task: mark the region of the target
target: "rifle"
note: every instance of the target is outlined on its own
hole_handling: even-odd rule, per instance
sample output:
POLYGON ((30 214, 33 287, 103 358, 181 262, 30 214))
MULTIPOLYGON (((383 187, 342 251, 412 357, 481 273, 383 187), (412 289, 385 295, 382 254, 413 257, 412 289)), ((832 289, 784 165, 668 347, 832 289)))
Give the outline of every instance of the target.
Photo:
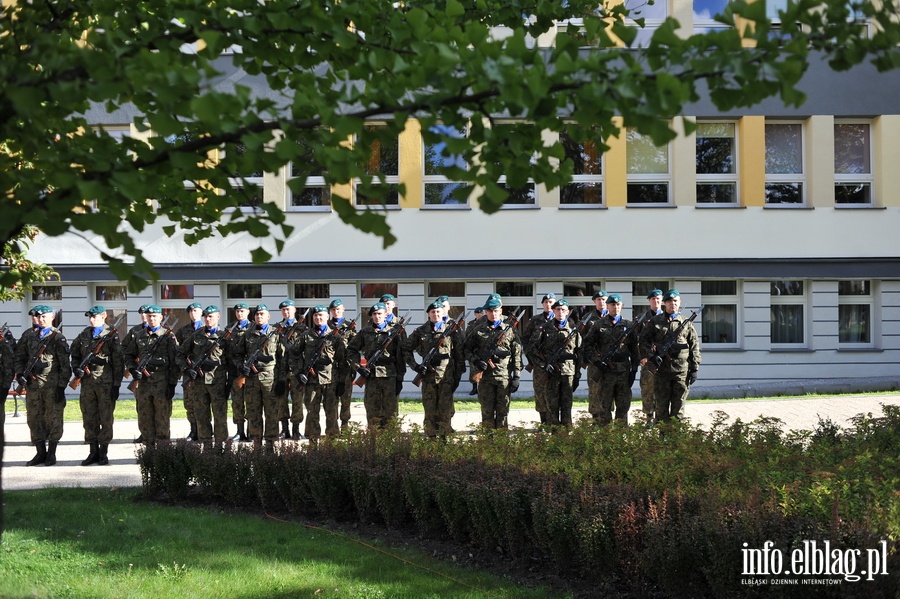
POLYGON ((690 317, 682 321, 676 329, 668 333, 661 344, 657 345, 655 350, 652 355, 648 358, 646 366, 651 373, 655 373, 664 362, 669 359, 668 353, 674 345, 681 331, 685 328, 688 323, 692 323, 706 306, 702 305, 695 311, 693 311, 690 317))
POLYGON ((557 363, 564 354, 568 342, 576 333, 580 333, 591 319, 595 313, 591 312, 586 319, 583 320, 578 327, 573 327, 561 343, 550 357, 545 363, 544 370, 549 373, 552 373, 558 370, 557 363))
POLYGON ((435 371, 435 367, 432 362, 444 340, 457 331, 464 319, 468 316, 469 311, 459 317, 447 326, 436 341, 429 349, 423 357, 421 365, 417 370, 417 374, 412 381, 415 386, 419 387, 426 374, 435 371))
POLYGON ((74 378, 68 385, 74 390, 78 390, 77 389, 83 377, 85 375, 90 374, 89 364, 94 357, 98 356, 107 339, 112 335, 117 332, 117 328, 125 314, 120 314, 116 321, 111 326, 109 332, 99 338, 94 342, 93 346, 85 355, 79 364, 77 369, 85 372, 83 376, 74 378))
MULTIPOLYGON (((8 322, 4 322, 0 330, 0 343, 4 342, 8 333, 9 333, 8 322)), ((13 417, 18 417, 18 393, 14 393, 14 405, 15 409, 14 412, 13 417)))
POLYGON ((349 323, 347 327, 337 327, 328 334, 319 339, 319 345, 316 352, 316 359, 311 362, 305 372, 298 373, 296 378, 301 384, 306 385, 310 377, 317 376, 318 373, 315 367, 316 363, 324 354, 327 347, 326 342, 327 337, 332 337, 335 342, 339 342, 345 334, 346 330, 355 328, 356 319, 352 319, 349 323))
MULTIPOLYGON (((171 313, 165 316, 160 325, 161 328, 166 326, 171 316, 171 313)), ((126 369, 124 373, 124 378, 130 378, 131 374, 129 370, 126 369)), ((140 326, 144 327, 147 323, 142 323, 140 326)), ((127 339, 127 334, 126 337, 127 339)), ((130 389, 130 384, 129 387, 130 389)))
MULTIPOLYGON (((410 309, 403 317, 399 319, 397 326, 390 330, 387 336, 381 342, 380 346, 369 356, 365 360, 365 364, 375 364, 381 357, 405 325, 409 314, 411 311, 410 309)), ((363 365, 356 369, 359 376, 354 382, 355 386, 363 387, 368 379, 371 375, 371 370, 363 365)))
MULTIPOLYGON (((134 369, 142 374, 144 378, 150 378, 151 374, 147 369, 151 360, 152 360, 158 346, 162 339, 167 336, 164 334, 160 334, 152 341, 149 348, 139 360, 137 360, 136 365, 134 369)), ((141 379, 136 378, 128 385, 127 389, 133 393, 134 393, 139 386, 141 379)), ((164 328, 161 323, 160 329, 164 328)))
MULTIPOLYGON (((517 314, 507 320, 508 327, 500 329, 500 333, 495 340, 493 336, 496 332, 492 333, 492 338, 489 342, 489 347, 476 361, 480 361, 486 363, 488 367, 493 370, 497 366, 492 362, 492 357, 506 337, 506 334, 514 329, 525 312, 525 307, 517 314)), ((476 384, 480 382, 483 377, 484 370, 480 370, 470 375, 470 380, 476 384)))
POLYGON ((231 335, 240 322, 236 321, 223 335, 213 340, 201 354, 194 364, 190 364, 190 360, 188 357, 189 368, 186 369, 188 376, 188 382, 192 381, 199 375, 203 375, 202 366, 211 356, 214 350, 225 342, 231 335))
MULTIPOLYGON (((259 355, 268 345, 272 338, 276 337, 280 332, 279 327, 272 327, 273 331, 266 336, 266 340, 255 349, 245 360, 242 365, 241 371, 248 369, 254 373, 258 373, 255 363, 259 355)), ((234 386, 240 390, 245 384, 247 375, 241 374, 234 380, 234 386)))
MULTIPOLYGON (((648 313, 646 310, 638 319, 633 322, 631 327, 624 327, 615 340, 612 346, 600 360, 591 362, 599 368, 609 368, 613 357, 621 348, 629 336, 635 331, 639 330, 639 326, 647 320, 648 313)), ((598 373, 595 379, 593 376, 591 380, 599 380, 600 377, 598 373)))
POLYGON ((288 348, 288 340, 290 336, 292 331, 295 327, 303 322, 309 313, 311 309, 309 306, 302 315, 295 319, 295 323, 289 326, 284 326, 283 324, 279 324, 278 329, 279 333, 282 337, 282 340, 286 348, 288 348))
POLYGON ((56 338, 56 331, 54 330, 43 340, 34 356, 30 359, 23 372, 17 379, 17 384, 16 393, 19 394, 23 393, 29 381, 37 380, 34 371, 42 356, 51 342, 56 338))
MULTIPOLYGON (((582 334, 586 326, 593 316, 594 312, 590 312, 588 317, 582 320, 578 326, 577 331, 582 334)), ((525 371, 532 372, 535 366, 530 362, 525 366, 525 371)), ((563 348, 568 340, 568 337, 563 344, 563 348)))

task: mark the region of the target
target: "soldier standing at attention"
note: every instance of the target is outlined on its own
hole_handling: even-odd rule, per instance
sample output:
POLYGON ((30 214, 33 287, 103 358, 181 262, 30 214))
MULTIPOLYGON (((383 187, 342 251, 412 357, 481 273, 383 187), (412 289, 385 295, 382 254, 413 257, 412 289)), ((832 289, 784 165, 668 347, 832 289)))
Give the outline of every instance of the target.
POLYGON ((637 336, 628 332, 632 326, 632 322, 622 317, 623 305, 620 294, 611 294, 606 298, 607 314, 596 322, 587 335, 585 342, 585 359, 602 372, 599 410, 595 413, 591 408, 591 413, 598 424, 607 424, 612 421, 614 408, 616 419, 627 425, 632 396, 631 390, 640 358, 637 336), (617 342, 623 334, 627 335, 620 348, 617 342), (605 363, 601 361, 612 353, 605 363))
MULTIPOLYGON (((642 409, 647 423, 651 423, 655 420, 656 414, 655 404, 653 392, 654 388, 654 376, 646 366, 641 366, 640 389, 642 405, 642 409)), ((653 289, 647 294, 648 309, 642 316, 640 324, 636 325, 639 329, 635 331, 635 337, 640 340, 649 326, 653 317, 662 313, 662 298, 663 292, 659 289, 653 289)))
POLYGON ((472 375, 480 378, 478 385, 478 397, 481 405, 482 425, 491 429, 504 429, 508 427, 507 420, 511 394, 518 390, 522 365, 522 347, 517 335, 502 314, 502 303, 499 298, 491 297, 485 304, 485 321, 474 328, 466 338, 464 344, 465 356, 470 361, 472 375))
POLYGON ((227 354, 230 350, 225 331, 219 328, 220 312, 218 306, 209 305, 202 312, 204 326, 194 332, 178 347, 176 359, 186 381, 185 392, 190 395, 197 423, 197 440, 208 445, 213 439, 218 447, 228 440, 227 411, 227 397, 226 393, 228 361, 227 354))
POLYGON ((389 293, 384 293, 381 297, 379 301, 385 305, 386 309, 386 321, 389 325, 393 322, 394 318, 394 311, 397 305, 396 298, 395 296, 389 293))
MULTIPOLYGON (((202 317, 202 304, 194 302, 187 306, 186 311, 189 318, 189 322, 175 331, 175 336, 178 348, 197 330, 203 326, 202 317)), ((189 381, 185 378, 182 382, 183 396, 183 401, 188 421, 190 425, 190 431, 187 439, 193 441, 198 441, 197 420, 194 413, 195 407, 191 393, 186 392, 189 381)))
POLYGON ((335 381, 335 393, 340 403, 340 427, 342 432, 347 430, 351 416, 351 408, 353 377, 354 373, 347 359, 347 347, 350 342, 357 334, 354 321, 347 321, 344 316, 345 307, 340 297, 330 301, 329 308, 330 319, 328 323, 330 327, 340 332, 340 341, 345 348, 344 359, 345 363, 340 370, 344 373, 342 379, 335 381))
POLYGON ((291 354, 292 370, 298 384, 298 393, 301 393, 307 409, 307 418, 304 435, 314 443, 321 437, 320 410, 324 406, 326 427, 325 432, 328 437, 337 437, 341 434, 338 422, 339 399, 335 390, 339 382, 343 384, 349 369, 345 357, 345 345, 338 335, 339 328, 332 329, 328 324, 329 314, 328 308, 323 305, 316 305, 313 311, 313 326, 302 335, 293 348, 291 354))
POLYGON ((347 352, 350 365, 365 381, 364 405, 366 409, 367 423, 370 428, 382 429, 398 415, 398 397, 405 370, 403 355, 403 341, 398 322, 391 326, 387 321, 387 306, 381 302, 377 302, 369 310, 370 322, 348 343, 347 352), (380 349, 380 356, 373 358, 380 349))
POLYGON ((143 442, 147 444, 170 440, 170 425, 173 399, 180 372, 175 359, 176 348, 177 344, 174 333, 171 329, 161 326, 162 310, 158 305, 148 305, 145 312, 147 319, 147 327, 137 332, 124 349, 125 362, 134 382, 129 386, 135 395, 138 415, 138 424, 143 442))
MULTIPOLYGON (((475 327, 484 320, 484 306, 478 306, 473 309, 474 317, 472 320, 467 323, 464 335, 464 341, 475 327)), ((477 395, 477 383, 471 380, 471 375, 470 380, 472 383, 472 387, 468 394, 471 396, 477 395)))
POLYGON ((230 361, 228 366, 226 392, 226 397, 231 396, 233 422, 237 425, 237 432, 233 440, 245 442, 249 440, 246 434, 245 426, 246 420, 246 404, 244 398, 245 393, 244 388, 238 388, 233 385, 239 374, 240 364, 237 360, 237 351, 242 345, 244 336, 251 326, 248 319, 249 311, 249 305, 244 302, 239 302, 232 308, 237 324, 236 328, 227 342, 226 355, 230 361))
MULTIPOLYGON (((596 420, 602 411, 601 390, 604 371, 588 359, 588 353, 583 351, 581 368, 586 368, 588 393, 588 410, 596 420)), ((583 338, 587 338, 594 326, 601 321, 607 313, 606 302, 607 292, 601 289, 593 294, 592 298, 595 308, 590 312, 591 320, 582 332, 583 338)))
POLYGON ((269 324, 270 312, 265 304, 258 304, 255 309, 255 325, 244 334, 241 344, 237 349, 237 360, 239 365, 239 378, 235 385, 239 385, 243 377, 244 398, 246 405, 249 437, 253 440, 255 447, 260 447, 264 439, 267 450, 272 450, 274 442, 278 437, 278 408, 276 397, 284 393, 285 384, 283 371, 285 367, 284 348, 276 326, 269 324))
MULTIPOLYGON (((281 396, 277 397, 279 417, 282 427, 281 436, 286 439, 300 440, 300 425, 303 421, 304 415, 305 390, 298 386, 291 370, 291 365, 288 360, 283 371, 285 391, 281 396), (293 426, 293 431, 288 427, 290 422, 293 426)), ((301 340, 307 330, 306 324, 297 320, 296 315, 296 308, 294 300, 287 299, 278 304, 283 318, 277 325, 286 356, 289 356, 293 345, 301 340)))
POLYGON ((43 464, 51 466, 56 463, 56 449, 63 432, 63 415, 66 401, 65 389, 71 375, 68 342, 60 330, 52 326, 54 315, 52 308, 42 304, 32 309, 38 328, 33 328, 25 331, 18 342, 15 357, 16 380, 26 389, 26 411, 31 440, 38 452, 25 466, 43 464))
MULTIPOLYGON (((5 336, 0 339, 0 388, 2 388, 4 397, 7 395, 15 375, 15 351, 12 343, 5 336)), ((5 418, 5 409, 0 410, 0 427, 4 426, 5 418)))
POLYGON ((71 347, 71 364, 74 377, 81 383, 80 404, 86 441, 90 448, 89 455, 81 463, 82 467, 93 464, 108 465, 108 446, 113 437, 114 410, 124 373, 123 353, 117 331, 106 323, 107 313, 102 305, 91 307, 85 314, 90 324, 74 340, 71 347), (87 362, 82 369, 82 364, 87 357, 87 362))
MULTIPOLYGON (((140 320, 140 322, 129 329, 121 341, 122 348, 126 347, 134 335, 139 331, 143 329, 147 326, 147 321, 146 310, 149 304, 143 304, 137 310, 140 320)), ((126 370, 126 376, 130 375, 126 370)))
MULTIPOLYGON (((661 356, 662 360, 654 374, 654 397, 657 419, 662 422, 667 422, 673 418, 680 419, 684 417, 684 404, 691 385, 696 382, 701 360, 700 341, 692 322, 687 322, 679 333, 667 355, 661 356)), ((678 290, 670 289, 663 296, 664 312, 654 317, 642 338, 642 367, 650 359, 654 357, 658 347, 686 320, 680 313, 681 302, 678 290)))
POLYGON ((424 428, 426 436, 433 437, 439 434, 443 437, 453 432, 451 421, 455 412, 453 395, 466 368, 463 349, 463 337, 459 330, 447 335, 447 328, 453 326, 453 322, 444 320, 445 309, 442 301, 438 299, 427 307, 428 321, 413 331, 408 337, 405 352, 407 364, 421 376, 421 387, 424 412, 424 428), (424 358, 434 346, 437 349, 429 363, 416 364, 414 351, 424 358))
MULTIPOLYGON (((539 359, 534 353, 535 349, 531 342, 534 332, 552 319, 553 315, 552 307, 556 301, 556 296, 552 292, 543 296, 541 302, 543 311, 533 316, 525 325, 523 332, 523 340, 524 352, 530 364, 534 366, 539 359)), ((550 408, 547 403, 547 386, 549 382, 547 373, 542 368, 534 368, 532 372, 535 401, 535 408, 539 415, 541 424, 548 424, 550 408)))
POLYGON ((578 385, 580 377, 581 337, 576 327, 569 319, 570 307, 566 299, 558 299, 552 306, 553 318, 539 327, 535 327, 530 344, 534 353, 535 372, 541 371, 545 376, 545 398, 548 411, 547 425, 560 426, 571 427, 573 394, 578 385))

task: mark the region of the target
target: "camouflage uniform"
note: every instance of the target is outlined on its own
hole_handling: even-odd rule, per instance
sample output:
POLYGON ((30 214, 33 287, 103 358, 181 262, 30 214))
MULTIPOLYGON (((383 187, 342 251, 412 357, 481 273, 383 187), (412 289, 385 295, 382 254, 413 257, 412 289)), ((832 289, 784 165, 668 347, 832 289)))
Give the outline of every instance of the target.
MULTIPOLYGON (((299 424, 303 422, 304 416, 305 391, 297 382, 292 371, 290 361, 285 365, 284 374, 285 392, 277 398, 278 406, 278 415, 279 421, 284 422, 289 419, 295 429, 299 429, 299 424)), ((276 325, 280 330, 281 342, 284 347, 286 355, 290 355, 293 346, 301 340, 309 329, 304 322, 297 320, 289 326, 284 320, 276 325)))
POLYGON ((258 443, 263 439, 270 443, 278 439, 279 429, 278 406, 276 398, 284 384, 284 371, 286 367, 284 356, 284 347, 275 325, 255 325, 245 332, 236 349, 236 361, 240 364, 239 376, 245 376, 245 383, 243 387, 248 427, 248 436, 258 443), (249 359, 256 353, 255 359, 249 359))
MULTIPOLYGON (((4 401, 13 381, 15 372, 15 356, 13 347, 6 338, 0 338, 0 387, 3 391, 4 401)), ((0 413, 0 426, 3 426, 5 419, 5 407, 0 413)))
POLYGON ((458 329, 445 337, 446 328, 454 325, 452 321, 443 321, 435 324, 429 321, 415 329, 409 336, 406 342, 405 353, 407 364, 419 373, 417 378, 421 378, 422 399, 425 413, 424 418, 424 429, 427 436, 444 435, 452 433, 452 418, 455 411, 453 394, 457 388, 466 368, 463 346, 463 335, 458 329), (437 350, 430 364, 417 365, 414 352, 424 357, 437 343, 437 350))
POLYGON ((295 377, 305 377, 305 381, 295 380, 306 406, 307 414, 304 434, 309 439, 315 440, 321 436, 320 411, 324 406, 325 418, 325 431, 327 436, 334 437, 341 435, 338 421, 339 402, 337 392, 337 386, 346 380, 349 368, 345 356, 345 346, 343 340, 336 334, 336 330, 326 324, 323 331, 314 326, 308 329, 291 350, 291 369, 295 377))
MULTIPOLYGON (((639 383, 641 392, 642 410, 648 421, 655 420, 656 410, 654 396, 654 379, 653 375, 647 367, 642 366, 639 383)), ((635 335, 638 340, 644 335, 650 324, 650 320, 658 313, 649 309, 640 318, 641 322, 635 325, 636 328, 635 335)))
POLYGON ((640 359, 636 334, 628 334, 622 346, 614 353, 607 366, 601 366, 600 361, 610 353, 619 337, 633 326, 630 321, 608 315, 595 322, 586 336, 584 343, 584 357, 597 372, 602 372, 602 379, 600 384, 599 405, 593 404, 589 408, 595 421, 600 424, 609 424, 613 417, 613 408, 615 408, 615 419, 621 420, 627 425, 632 396, 631 388, 640 359))
POLYGON ((554 318, 552 311, 550 312, 542 312, 533 316, 525 325, 522 336, 524 353, 532 370, 532 378, 535 397, 535 409, 539 414, 541 423, 548 422, 550 409, 547 399, 548 387, 551 383, 545 370, 534 367, 541 358, 535 354, 535 349, 532 344, 533 333, 554 318))
MULTIPOLYGON (((596 418, 602 411, 601 389, 604 371, 590 361, 586 352, 583 352, 581 368, 586 368, 588 396, 588 410, 590 414, 596 418)), ((584 328, 582 332, 583 339, 587 339, 593 329, 605 316, 599 311, 595 309, 590 312, 591 321, 584 328)))
POLYGON ((85 442, 93 446, 95 444, 108 445, 113 437, 114 411, 115 403, 124 373, 124 366, 122 348, 116 329, 105 324, 95 335, 94 327, 88 326, 74 339, 71 348, 71 363, 73 370, 77 369, 85 358, 93 354, 84 369, 85 373, 81 380, 80 405, 85 433, 85 442), (95 354, 94 350, 101 340, 103 344, 95 354))
MULTIPOLYGON (((186 412, 186 417, 190 425, 191 435, 192 440, 197 440, 196 436, 198 423, 195 413, 197 405, 194 400, 196 396, 188 391, 188 379, 182 378, 183 402, 186 412)), ((179 347, 198 330, 202 327, 202 321, 190 322, 175 331, 176 347, 179 347)))
POLYGON ((559 320, 552 319, 534 330, 530 342, 535 358, 535 372, 542 372, 546 380, 545 397, 548 413, 547 424, 570 426, 572 422, 572 410, 573 394, 576 383, 580 378, 580 362, 581 336, 577 331, 573 322, 568 318, 562 326, 559 320), (560 349, 559 357, 552 363, 548 363, 560 349), (551 372, 547 371, 547 366, 551 367, 551 372))
POLYGON ((406 370, 403 355, 403 329, 396 320, 393 325, 386 323, 380 331, 370 322, 347 344, 347 355, 351 369, 356 370, 362 366, 361 353, 367 357, 365 366, 372 374, 366 379, 364 397, 368 427, 384 428, 386 424, 397 416, 399 409, 398 404, 399 390, 406 370), (384 344, 389 334, 393 337, 376 363, 369 363, 369 357, 384 344))
POLYGON ((347 361, 347 354, 346 350, 351 340, 358 334, 355 327, 356 320, 348 321, 345 317, 338 324, 333 317, 329 321, 329 326, 335 329, 340 328, 341 332, 340 342, 344 345, 345 350, 344 357, 345 362, 342 369, 343 375, 343 386, 336 384, 335 389, 336 394, 340 403, 339 414, 341 430, 346 430, 351 417, 351 412, 352 390, 354 379, 354 372, 347 361))
POLYGON ((173 332, 170 328, 159 326, 155 332, 148 327, 137 332, 124 349, 125 363, 134 380, 130 388, 135 394, 138 416, 138 425, 144 444, 170 440, 170 425, 175 388, 180 374, 175 357, 177 343, 173 332), (137 366, 141 359, 148 355, 148 351, 152 353, 146 369, 149 377, 137 370, 137 366))
POLYGON ((496 326, 490 320, 485 320, 471 331, 464 341, 465 356, 472 366, 472 373, 482 373, 478 386, 478 396, 481 406, 482 424, 492 428, 506 428, 510 402, 510 385, 517 388, 522 366, 522 347, 515 330, 510 327, 506 317, 502 317, 496 326), (478 368, 475 363, 483 360, 489 364, 485 371, 478 368))
MULTIPOLYGON (((692 323, 687 323, 680 332, 668 355, 663 357, 663 361, 654 374, 654 396, 657 419, 664 422, 674 418, 682 418, 684 414, 684 404, 689 391, 688 373, 697 373, 701 362, 700 342, 692 323)), ((673 316, 665 312, 652 318, 641 340, 641 351, 643 358, 652 358, 656 346, 663 343, 670 332, 674 331, 686 319, 679 314, 673 316)))
POLYGON ((176 354, 176 360, 180 369, 184 374, 186 399, 190 395, 190 401, 193 406, 197 429, 197 440, 206 444, 214 439, 216 444, 224 443, 228 438, 226 386, 228 382, 227 373, 231 346, 227 341, 233 336, 234 332, 226 338, 226 332, 219 327, 214 330, 204 326, 191 333, 178 347, 176 354), (191 372, 197 372, 196 378, 192 378, 191 372))
POLYGON ((45 341, 49 340, 44 351, 27 378, 26 408, 27 418, 32 443, 36 445, 49 442, 50 451, 55 457, 55 448, 63 433, 63 416, 65 405, 65 388, 69 381, 71 374, 68 342, 60 330, 50 326, 43 334, 41 330, 29 329, 25 331, 18 342, 15 357, 15 370, 18 376, 24 374, 29 363, 38 352, 45 341))
POLYGON ((237 357, 238 349, 242 346, 244 335, 254 326, 247 320, 245 326, 239 323, 226 343, 226 355, 229 360, 227 372, 226 399, 230 394, 232 411, 232 421, 238 426, 238 436, 244 431, 246 420, 245 388, 232 385, 239 375, 240 362, 237 357))

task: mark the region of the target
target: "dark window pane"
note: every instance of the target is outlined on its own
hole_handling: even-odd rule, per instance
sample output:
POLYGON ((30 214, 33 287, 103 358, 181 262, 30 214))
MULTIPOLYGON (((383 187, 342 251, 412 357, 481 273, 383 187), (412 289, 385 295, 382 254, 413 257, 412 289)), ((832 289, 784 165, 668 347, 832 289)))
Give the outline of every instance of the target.
POLYGON ((704 138, 698 136, 696 144, 696 173, 701 174, 734 174, 734 139, 726 137, 704 138))
POLYGON ((871 295, 870 280, 850 280, 848 281, 838 281, 838 293, 842 296, 867 296, 871 295))
POLYGON ((527 184, 522 187, 512 187, 505 184, 500 185, 506 190, 509 195, 504 202, 504 205, 532 205, 536 203, 536 193, 534 184, 527 184))
POLYGON ((602 204, 603 199, 602 194, 602 183, 570 183, 562 187, 560 195, 560 203, 564 205, 595 204, 602 204))
POLYGON ((443 282, 429 282, 427 285, 427 295, 430 297, 438 297, 444 295, 451 297, 464 297, 466 294, 466 283, 463 281, 447 281, 443 282))
POLYGON ((659 289, 665 292, 671 287, 669 281, 659 281, 634 281, 632 284, 632 294, 636 301, 639 299, 645 299, 649 292, 655 289, 659 289))
POLYGON ((871 204, 871 186, 867 183, 849 183, 847 184, 835 184, 835 202, 838 204, 871 204))
POLYGON ((231 299, 256 299, 262 297, 261 284, 226 284, 226 298, 231 299))
POLYGON ((194 286, 190 284, 160 284, 160 300, 181 299, 194 299, 194 286))
POLYGON ((368 195, 361 191, 361 187, 357 187, 357 205, 363 205, 379 206, 382 205, 399 205, 399 194, 396 185, 385 185, 386 190, 383 196, 368 195))
POLYGON ((50 285, 46 286, 40 285, 34 285, 32 293, 32 299, 36 301, 62 301, 62 288, 58 285, 50 285))
POLYGON ((737 339, 736 335, 737 321, 737 307, 734 305, 712 305, 706 304, 704 310, 702 317, 703 343, 736 343, 737 339))
POLYGON ((773 305, 771 308, 771 343, 798 344, 803 343, 804 339, 804 309, 802 305, 773 305))
POLYGON ((466 186, 462 183, 449 183, 435 184, 425 183, 424 205, 467 205, 466 200, 460 198, 459 194, 466 186))
POLYGON ((705 296, 709 295, 712 296, 736 295, 737 291, 737 281, 701 281, 701 294, 705 296))
POLYGON ((711 183, 713 184, 697 183, 697 203, 736 203, 736 183, 711 183))
POLYGON ((95 300, 99 302, 106 301, 123 301, 127 300, 127 286, 99 286, 95 288, 95 300))
POLYGON ((560 132, 560 140, 565 152, 565 160, 573 162, 573 174, 578 175, 598 175, 602 174, 602 156, 599 145, 596 141, 591 140, 587 141, 577 141, 570 136, 566 131, 560 132))
POLYGON ((644 184, 638 183, 629 183, 627 186, 627 202, 630 204, 668 203, 668 183, 648 183, 644 184))
POLYGON ((324 283, 315 283, 305 284, 299 283, 294 285, 293 297, 296 299, 311 299, 330 298, 330 284, 324 283))
POLYGON ((572 281, 563 283, 563 293, 564 297, 569 298, 580 297, 585 296, 589 298, 597 291, 603 289, 602 282, 598 281, 577 282, 572 281))
POLYGON ((839 305, 839 343, 869 343, 871 338, 870 330, 871 328, 871 307, 865 304, 859 305, 839 305))
POLYGON ((804 286, 803 281, 791 280, 785 280, 783 281, 779 281, 771 282, 770 287, 770 293, 774 296, 802 296, 804 293, 804 286))
POLYGON ((388 293, 397 297, 398 291, 397 293, 398 283, 369 282, 371 283, 360 283, 360 297, 368 299, 380 299, 384 294, 388 293))
POLYGON ((331 206, 331 191, 330 187, 324 186, 312 186, 305 188, 298 192, 291 194, 291 207, 331 206))
POLYGON ((533 283, 523 282, 496 282, 494 291, 504 297, 513 296, 532 296, 534 293, 533 283))
POLYGON ((772 183, 765 186, 766 196, 766 203, 770 204, 791 203, 802 203, 802 183, 786 183, 782 184, 772 183))

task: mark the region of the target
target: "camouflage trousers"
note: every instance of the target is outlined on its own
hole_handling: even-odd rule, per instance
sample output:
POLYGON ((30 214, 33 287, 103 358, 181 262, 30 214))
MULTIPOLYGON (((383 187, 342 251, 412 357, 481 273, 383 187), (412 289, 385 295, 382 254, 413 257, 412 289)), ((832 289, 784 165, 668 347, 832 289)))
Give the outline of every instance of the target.
POLYGON ((202 442, 208 442, 214 439, 216 443, 224 443, 228 437, 226 383, 224 379, 212 384, 206 384, 199 379, 190 383, 186 390, 186 399, 190 396, 196 422, 198 440, 202 442))
POLYGON ((654 376, 654 394, 657 420, 663 422, 669 421, 673 418, 680 419, 684 417, 684 406, 689 390, 686 381, 686 373, 678 374, 661 374, 657 372, 654 376))
POLYGON ((166 382, 155 383, 143 380, 135 391, 139 431, 145 443, 149 444, 158 441, 170 441, 170 425, 172 410, 172 400, 166 399, 166 382))
POLYGON ((548 374, 547 379, 548 383, 546 387, 546 399, 548 410, 548 416, 546 424, 569 426, 572 424, 572 412, 574 375, 567 375, 558 373, 548 374))
POLYGON ((603 376, 600 392, 600 401, 601 411, 595 416, 595 420, 603 425, 611 422, 614 414, 615 419, 627 424, 629 411, 631 406, 632 392, 629 383, 630 371, 622 371, 608 370, 603 376))
POLYGON ((183 402, 186 412, 186 417, 192 429, 197 426, 197 419, 195 414, 196 406, 195 398, 189 391, 191 385, 188 379, 185 379, 182 384, 183 394, 183 402))
POLYGON ((344 393, 339 397, 340 405, 340 415, 341 427, 345 428, 349 422, 351 417, 351 409, 353 382, 355 378, 354 374, 352 371, 346 376, 345 380, 344 393))
POLYGON ((282 420, 289 418, 292 423, 301 423, 304 419, 304 410, 307 393, 305 387, 300 385, 292 376, 289 376, 286 383, 287 391, 285 395, 280 399, 279 410, 279 418, 282 420), (290 412, 288 415, 288 405, 290 405, 290 412))
POLYGON ((82 417, 84 432, 84 439, 86 443, 92 443, 109 444, 113 437, 114 410, 115 404, 111 397, 111 381, 95 381, 86 376, 82 381, 79 401, 82 417))
POLYGON ((232 420, 235 424, 242 425, 246 422, 246 417, 245 387, 238 388, 231 383, 228 384, 232 384, 230 396, 232 409, 232 420))
POLYGON ((423 381, 421 386, 424 411, 424 431, 427 436, 446 435, 453 432, 451 423, 455 410, 453 392, 454 381, 447 377, 439 382, 423 381))
POLYGON ((57 387, 39 387, 29 386, 26 395, 26 418, 30 431, 31 443, 39 443, 44 441, 59 442, 63 432, 63 415, 66 401, 57 401, 57 387))
POLYGON ((388 422, 395 418, 399 412, 398 397, 396 391, 396 377, 379 377, 371 376, 367 381, 365 386, 364 403, 366 411, 367 423, 369 427, 384 428, 388 422))
POLYGON ((547 422, 548 414, 550 409, 546 399, 548 391, 549 379, 549 374, 543 368, 537 367, 533 370, 533 386, 535 397, 535 409, 539 414, 541 423, 547 422))
POLYGON ((309 439, 315 439, 321 437, 320 411, 324 406, 326 429, 326 435, 330 437, 336 437, 340 435, 340 429, 338 425, 338 415, 339 401, 335 393, 334 384, 308 384, 303 387, 303 395, 307 412, 305 430, 304 434, 309 439))
POLYGON ((278 407, 276 398, 273 392, 274 381, 270 376, 263 379, 256 375, 246 377, 246 382, 243 388, 246 407, 246 415, 248 427, 247 434, 254 440, 264 439, 268 441, 273 441, 278 438, 279 430, 278 407))
POLYGON ((508 382, 501 380, 487 380, 483 378, 478 384, 478 397, 481 408, 482 424, 490 428, 501 429, 508 428, 508 415, 510 404, 510 396, 508 390, 508 382))
POLYGON ((654 375, 645 367, 641 367, 640 383, 642 406, 642 410, 649 420, 652 420, 655 416, 656 409, 654 397, 654 375))
POLYGON ((586 371, 588 388, 588 411, 596 421, 603 410, 603 406, 601 396, 601 392, 603 380, 605 373, 598 367, 592 364, 589 364, 586 371))

